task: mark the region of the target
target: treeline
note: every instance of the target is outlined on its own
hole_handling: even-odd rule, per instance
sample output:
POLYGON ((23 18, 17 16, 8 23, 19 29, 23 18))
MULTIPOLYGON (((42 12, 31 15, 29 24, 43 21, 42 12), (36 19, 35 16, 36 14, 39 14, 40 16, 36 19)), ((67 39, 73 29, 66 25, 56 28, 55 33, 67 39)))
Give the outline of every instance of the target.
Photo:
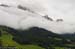
POLYGON ((51 31, 46 30, 42 28, 34 27, 31 28, 27 30, 16 30, 12 28, 4 26, 1 26, 1 27, 3 31, 7 31, 9 33, 13 35, 13 39, 11 39, 20 44, 25 44, 23 45, 28 44, 32 44, 40 46, 46 49, 54 49, 54 45, 56 48, 56 46, 65 47, 67 45, 64 45, 71 42, 68 41, 60 35, 56 34, 51 31))

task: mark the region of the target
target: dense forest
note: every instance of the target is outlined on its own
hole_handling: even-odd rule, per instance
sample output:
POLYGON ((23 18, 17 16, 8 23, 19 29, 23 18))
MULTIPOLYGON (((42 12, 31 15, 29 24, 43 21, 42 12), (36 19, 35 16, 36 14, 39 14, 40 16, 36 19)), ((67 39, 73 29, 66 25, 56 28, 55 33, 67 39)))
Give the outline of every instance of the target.
MULTIPOLYGON (((74 44, 75 40, 74 37, 75 39, 74 34, 67 34, 59 35, 61 34, 56 34, 51 31, 46 30, 42 28, 34 27, 31 28, 27 30, 16 30, 12 28, 4 26, 0 26, 0 33, 0 38, 2 35, 1 34, 2 34, 4 33, 1 31, 5 31, 8 32, 3 34, 5 34, 9 34, 13 36, 12 39, 14 41, 17 43, 19 43, 21 45, 30 45, 31 44, 39 46, 46 49, 56 49, 53 47, 66 47, 75 48, 74 46, 75 42, 74 44), (69 46, 70 45, 72 46, 69 46)), ((1 39, 0 41, 0 46, 2 46, 1 39)))

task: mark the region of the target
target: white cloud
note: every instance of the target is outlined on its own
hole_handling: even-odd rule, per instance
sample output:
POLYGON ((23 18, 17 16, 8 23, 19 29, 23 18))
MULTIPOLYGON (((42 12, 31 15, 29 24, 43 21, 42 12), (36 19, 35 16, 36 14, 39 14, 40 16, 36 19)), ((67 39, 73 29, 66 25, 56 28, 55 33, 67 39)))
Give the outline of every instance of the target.
POLYGON ((69 33, 74 32, 75 26, 75 13, 74 15, 75 11, 75 5, 74 7, 75 1, 74 0, 33 0, 35 1, 31 0, 0 0, 0 4, 6 4, 10 6, 11 7, 4 7, 0 6, 0 25, 4 25, 17 29, 26 29, 30 27, 36 26, 47 29, 47 30, 52 31, 56 33, 67 33, 68 32, 69 33), (55 18, 53 19, 62 18, 64 19, 64 22, 60 22, 50 21, 42 17, 42 16, 46 14, 50 15, 48 16, 55 18), (36 13, 32 13, 26 10, 27 11, 22 10, 17 8, 18 4, 19 5, 26 7, 35 12, 36 13), (46 2, 48 1, 48 3, 46 2))

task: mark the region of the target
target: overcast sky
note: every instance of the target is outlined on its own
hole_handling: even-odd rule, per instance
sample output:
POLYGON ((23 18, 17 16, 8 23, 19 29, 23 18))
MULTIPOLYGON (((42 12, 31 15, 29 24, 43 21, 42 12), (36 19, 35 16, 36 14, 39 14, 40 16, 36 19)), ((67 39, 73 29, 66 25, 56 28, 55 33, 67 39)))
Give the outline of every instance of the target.
POLYGON ((65 20, 63 21, 72 22, 70 23, 74 22, 75 24, 75 0, 49 0, 48 4, 49 3, 48 7, 49 5, 49 16, 53 17, 54 18, 63 18, 65 20))
POLYGON ((55 19, 60 18, 64 19, 64 21, 70 22, 72 22, 70 23, 75 22, 75 0, 0 0, 0 3, 4 3, 9 5, 16 6, 20 4, 27 7, 32 9, 36 11, 37 9, 37 13, 41 13, 41 15, 44 14, 48 14, 50 18, 51 17, 55 19), (33 7, 34 6, 36 7, 33 7))
POLYGON ((36 24, 36 26, 44 28, 49 30, 50 32, 50 30, 56 32, 60 33, 65 32, 72 33, 70 32, 75 32, 74 28, 75 30, 75 5, 74 7, 75 3, 75 0, 0 0, 0 4, 4 4, 10 6, 8 7, 4 7, 0 6, 0 25, 4 25, 9 26, 13 28, 18 28, 16 29, 20 28, 24 29, 28 27, 34 27, 36 24), (55 20, 59 18, 65 20, 63 22, 59 22, 53 21, 52 22, 43 18, 44 17, 41 17, 45 15, 49 15, 47 16, 51 17, 55 20), (16 7, 18 7, 18 5, 20 5, 24 7, 28 8, 36 13, 30 13, 32 12, 25 10, 27 11, 25 11, 16 7))

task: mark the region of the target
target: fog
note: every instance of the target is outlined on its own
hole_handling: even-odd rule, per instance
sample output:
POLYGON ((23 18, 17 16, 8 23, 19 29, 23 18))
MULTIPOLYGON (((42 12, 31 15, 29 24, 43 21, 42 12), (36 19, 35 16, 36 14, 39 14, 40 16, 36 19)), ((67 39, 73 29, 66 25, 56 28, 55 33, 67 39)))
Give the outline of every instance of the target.
POLYGON ((74 17, 75 19, 74 15, 75 16, 74 12, 75 14, 75 8, 74 10, 75 7, 74 6, 75 2, 74 4, 75 1, 73 0, 60 0, 62 1, 58 0, 33 0, 35 1, 31 0, 0 0, 0 5, 3 4, 8 5, 8 7, 2 6, 0 6, 0 25, 8 26, 12 28, 17 29, 25 30, 31 27, 35 27, 36 26, 41 28, 45 28, 46 30, 53 31, 55 33, 61 34, 66 33, 74 33, 75 32, 74 28, 75 30, 75 21, 74 17), (21 6, 29 9, 31 11, 20 9, 18 7, 18 5, 22 5, 21 6), (44 16, 47 15, 55 21, 53 21, 47 20, 47 19, 42 16, 44 16), (57 22, 56 19, 63 19, 64 21, 57 22), (33 12, 34 13, 31 12, 32 10, 33 12))

